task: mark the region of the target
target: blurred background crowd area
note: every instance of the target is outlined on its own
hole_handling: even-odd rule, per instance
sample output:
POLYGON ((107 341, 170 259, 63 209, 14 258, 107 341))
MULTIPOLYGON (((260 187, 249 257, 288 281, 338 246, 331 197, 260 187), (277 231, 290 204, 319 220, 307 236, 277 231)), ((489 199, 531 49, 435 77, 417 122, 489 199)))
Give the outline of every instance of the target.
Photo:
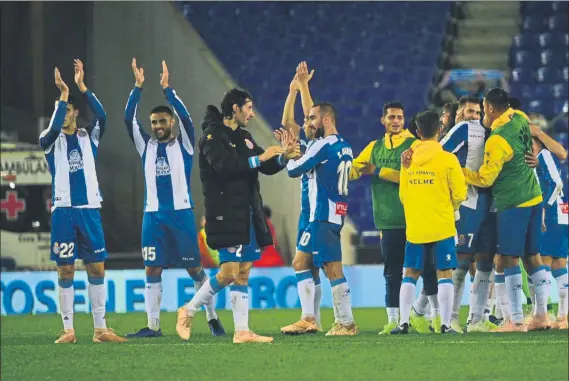
MULTIPOLYGON (((41 152, 30 155, 36 149, 38 132, 46 127, 53 108, 52 63, 53 50, 69 54, 54 41, 41 40, 29 26, 22 28, 22 35, 14 42, 7 41, 8 31, 19 21, 32 25, 40 19, 47 26, 59 17, 88 25, 85 30, 69 37, 68 46, 84 39, 90 40, 89 51, 82 47, 74 49, 88 56, 105 44, 118 44, 126 56, 138 54, 126 41, 143 37, 133 35, 133 25, 163 37, 164 46, 152 45, 152 49, 203 51, 212 56, 209 65, 252 93, 256 107, 270 129, 279 127, 288 86, 297 64, 304 60, 316 72, 310 84, 314 99, 330 101, 337 107, 339 132, 352 144, 356 155, 372 140, 381 138, 385 132, 380 122, 382 104, 396 100, 404 103, 407 122, 418 112, 431 108, 440 112, 443 104, 469 94, 481 97, 488 88, 499 86, 521 101, 521 109, 529 114, 533 122, 568 148, 568 2, 197 2, 187 1, 145 6, 158 18, 168 14, 167 6, 187 25, 179 27, 168 19, 160 23, 140 22, 141 12, 129 12, 128 5, 104 4, 81 8, 77 5, 66 5, 67 17, 45 5, 39 16, 37 8, 12 5, 2 13, 2 116, 1 120, 2 164, 2 232, 20 233, 11 240, 22 242, 21 233, 49 233, 50 186, 45 175, 39 183, 18 182, 16 169, 32 171, 42 166, 41 152), (121 22, 132 27, 130 32, 122 32, 118 23, 96 21, 106 12, 113 12, 113 6, 122 17, 121 22), (199 34, 200 46, 190 34, 177 45, 168 38, 175 29, 199 34), (24 90, 34 80, 45 84, 41 94, 24 90), (15 163, 11 158, 18 152, 27 152, 25 160, 15 163), (102 40, 120 34, 125 42, 102 40), (40 66, 34 60, 39 55, 44 58, 40 66), (41 56, 37 49, 38 41, 42 41, 41 56)), ((102 148, 98 171, 105 200, 103 218, 110 252, 139 254, 141 203, 141 179, 133 175, 132 181, 125 179, 124 193, 104 174, 119 163, 110 157, 120 148, 102 148), (127 218, 116 212, 122 209, 127 218)), ((372 216, 369 178, 350 184, 349 228, 349 263, 381 263, 372 216)), ((295 212, 269 200, 284 262, 289 263, 293 249, 295 212)), ((109 113, 111 96, 101 96, 101 91, 113 91, 118 84, 108 74, 88 78, 109 113)), ((206 103, 216 103, 221 96, 205 98, 204 88, 178 89, 179 93, 202 94, 197 106, 189 105, 196 124, 206 103)), ((117 110, 124 108, 128 88, 121 89, 117 110)), ((200 194, 199 183, 192 180, 193 194, 200 194)), ((296 114, 300 123, 302 111, 298 100, 296 114)), ((94 64, 85 59, 87 75, 94 64)), ((44 236, 41 252, 50 247, 44 236)), ((130 78, 131 73, 121 68, 121 75, 130 78)), ((563 164, 563 176, 567 182, 567 166, 563 164)), ((273 192, 263 184, 264 195, 273 192)), ((113 58, 95 56, 113 63, 113 58)), ((135 157, 131 164, 140 166, 135 157)), ((197 218, 202 216, 198 205, 197 218)), ((123 122, 118 114, 117 124, 123 122)))

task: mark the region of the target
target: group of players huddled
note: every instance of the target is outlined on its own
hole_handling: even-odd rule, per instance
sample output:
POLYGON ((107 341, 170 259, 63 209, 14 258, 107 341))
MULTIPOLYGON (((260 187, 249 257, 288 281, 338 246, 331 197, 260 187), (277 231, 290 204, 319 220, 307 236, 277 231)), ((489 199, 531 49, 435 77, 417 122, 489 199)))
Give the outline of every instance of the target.
MULTIPOLYGON (((163 60, 160 82, 169 105, 156 106, 150 111, 151 135, 143 129, 136 115, 144 83, 144 70, 132 59, 135 86, 129 95, 124 117, 127 132, 141 158, 144 175, 145 196, 141 246, 146 272, 145 305, 148 319, 147 326, 127 337, 161 337, 160 318, 162 291, 161 269, 171 266, 185 268, 197 288, 193 299, 178 309, 176 330, 181 339, 189 341, 194 318, 203 305, 212 336, 226 335, 214 308, 215 294, 229 285, 235 329, 233 343, 271 343, 273 338, 255 334, 248 327, 248 280, 252 262, 260 258, 260 248, 273 244, 264 213, 257 174, 273 175, 286 168, 290 177, 300 177, 302 199, 296 251, 293 262, 302 313, 300 320, 280 329, 283 334, 306 334, 321 331, 320 307, 321 291, 320 268, 331 283, 335 321, 326 336, 351 336, 359 333, 352 312, 349 286, 343 272, 340 234, 348 209, 348 182, 370 175, 375 224, 381 235, 388 321, 379 334, 404 334, 413 329, 421 333, 462 333, 458 317, 466 272, 474 273, 467 332, 567 329, 567 234, 568 206, 558 167, 567 154, 559 144, 531 124, 524 113, 511 107, 507 92, 491 88, 484 96, 482 122, 480 99, 466 98, 446 107, 441 118, 431 110, 416 115, 406 130, 403 104, 396 102, 385 104, 381 121, 387 131, 382 139, 372 141, 355 160, 349 143, 337 132, 335 107, 328 102, 313 103, 308 84, 314 74, 303 61, 297 66, 284 107, 282 127, 274 132, 280 144, 262 149, 245 128, 254 116, 252 96, 236 88, 225 93, 220 108, 207 106, 199 148, 199 167, 205 206, 207 243, 220 254, 220 271, 210 279, 201 267, 190 185, 196 133, 189 112, 169 83, 168 68, 163 60), (522 305, 522 270, 527 270, 533 312, 525 320, 522 305), (558 317, 551 319, 546 312, 553 275, 559 287, 558 317), (294 119, 294 105, 300 92, 305 122, 301 128, 294 119), (415 301, 417 277, 423 276, 424 289, 415 301), (498 320, 490 314, 495 293, 498 320), (172 132, 178 119, 180 136, 172 132)), ((88 291, 94 322, 94 342, 126 342, 105 324, 104 262, 107 255, 99 211, 102 199, 95 168, 98 146, 106 127, 106 115, 99 100, 84 84, 83 62, 75 59, 75 81, 95 117, 87 127, 77 127, 78 110, 57 68, 54 81, 60 92, 49 127, 39 136, 53 180, 51 258, 57 263, 60 310, 64 329, 55 343, 77 342, 73 322, 74 260, 83 259, 88 275, 88 291)))

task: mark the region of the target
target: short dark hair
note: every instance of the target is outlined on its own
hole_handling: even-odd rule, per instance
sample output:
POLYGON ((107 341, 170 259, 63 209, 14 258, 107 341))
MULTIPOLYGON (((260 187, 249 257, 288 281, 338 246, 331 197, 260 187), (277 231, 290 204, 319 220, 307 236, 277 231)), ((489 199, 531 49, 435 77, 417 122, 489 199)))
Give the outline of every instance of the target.
POLYGON ((313 109, 314 108, 318 107, 321 111, 322 114, 329 114, 334 122, 337 120, 337 113, 335 108, 332 103, 324 101, 324 102, 317 103, 313 105, 313 109))
POLYGON ((387 113, 387 110, 391 108, 398 109, 402 110, 403 112, 405 111, 404 107, 402 103, 397 101, 392 101, 394 102, 389 102, 383 105, 383 115, 384 117, 387 113))
MULTIPOLYGON (((73 107, 74 109, 78 109, 75 98, 71 95, 69 95, 68 98, 67 103, 74 106, 73 107)), ((56 99, 56 101, 60 101, 60 96, 57 96, 56 99)))
POLYGON ((508 93, 504 90, 500 88, 492 88, 485 93, 484 98, 487 102, 499 111, 503 111, 507 110, 510 104, 509 101, 510 99, 508 93))
POLYGON ((417 135, 417 131, 416 116, 413 116, 409 122, 407 128, 410 133, 418 139, 419 139, 419 136, 417 135))
POLYGON ((455 101, 451 102, 448 102, 444 104, 443 109, 443 113, 449 113, 453 120, 456 119, 456 115, 459 107, 459 102, 455 101))
POLYGON ((240 108, 244 106, 247 102, 253 100, 252 96, 246 91, 238 88, 234 88, 229 90, 225 93, 221 102, 221 112, 224 118, 233 118, 233 105, 236 104, 240 108))
POLYGON ((155 107, 151 110, 150 114, 165 113, 169 115, 169 116, 173 118, 173 113, 170 107, 168 106, 162 105, 160 105, 155 107))
POLYGON ((470 96, 462 96, 459 100, 459 106, 462 107, 466 105, 466 103, 469 103, 480 104, 480 100, 478 97, 468 95, 470 96))
POLYGON ((510 107, 516 110, 521 110, 522 105, 520 99, 516 97, 510 97, 509 100, 510 107))
POLYGON ((429 139, 435 137, 439 129, 440 125, 439 118, 438 114, 432 111, 426 111, 421 113, 417 114, 415 121, 417 125, 417 128, 423 138, 429 139))

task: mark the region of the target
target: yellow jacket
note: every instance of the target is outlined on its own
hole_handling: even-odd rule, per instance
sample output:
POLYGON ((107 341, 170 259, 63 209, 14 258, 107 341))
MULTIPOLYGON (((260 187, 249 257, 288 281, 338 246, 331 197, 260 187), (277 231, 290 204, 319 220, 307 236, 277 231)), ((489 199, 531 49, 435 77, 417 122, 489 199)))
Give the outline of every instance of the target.
MULTIPOLYGON (((377 140, 372 140, 365 148, 353 161, 349 176, 350 181, 359 179, 362 175, 366 174, 371 164, 372 152, 377 140)), ((389 133, 385 133, 385 145, 387 149, 393 149, 398 147, 406 141, 406 139, 415 137, 407 130, 403 130, 402 132, 396 135, 389 133)), ((381 179, 395 183, 399 183, 400 171, 389 168, 381 168, 378 173, 374 173, 381 179)), ((411 146, 414 147, 417 142, 416 142, 411 146)))
MULTIPOLYGON (((474 171, 467 168, 463 168, 464 173, 467 184, 484 188, 491 187, 498 177, 503 168, 505 163, 512 160, 514 156, 513 150, 509 143, 501 136, 497 135, 493 135, 485 142, 485 159, 478 171, 474 171)), ((491 126, 492 131, 508 123, 511 119, 511 115, 515 113, 521 115, 529 121, 528 115, 518 110, 514 110, 510 108, 501 116, 494 121, 491 126)), ((542 197, 539 196, 517 206, 519 207, 528 207, 536 205, 542 202, 542 197)))
POLYGON ((412 163, 409 169, 402 168, 400 188, 400 198, 404 207, 407 226, 407 240, 412 243, 419 244, 439 241, 456 235, 454 212, 466 198, 467 189, 462 169, 456 156, 443 150, 441 145, 435 141, 425 141, 418 144, 414 151, 412 163))

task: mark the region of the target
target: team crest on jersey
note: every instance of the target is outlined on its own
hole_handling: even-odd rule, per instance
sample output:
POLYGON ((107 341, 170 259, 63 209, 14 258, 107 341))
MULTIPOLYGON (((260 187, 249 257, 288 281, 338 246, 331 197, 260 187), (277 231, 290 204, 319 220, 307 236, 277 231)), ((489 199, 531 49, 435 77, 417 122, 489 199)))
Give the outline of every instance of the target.
POLYGON ((228 247, 228 252, 230 253, 234 253, 236 252, 236 248, 234 247, 230 247, 229 249, 228 247))
POLYGON ((561 205, 560 203, 561 212, 564 214, 569 214, 569 204, 567 203, 562 203, 561 205))
POLYGON ((59 244, 56 242, 55 241, 53 248, 53 250, 54 254, 58 255, 60 251, 59 244))
POLYGON ((83 161, 81 155, 77 149, 73 150, 69 153, 69 172, 72 173, 77 171, 83 168, 83 161))
POLYGON ((208 140, 212 140, 213 138, 212 134, 208 134, 206 138, 208 140))
POLYGON ((248 139, 246 137, 245 142, 246 146, 250 149, 253 149, 254 147, 253 143, 248 139))
POLYGON ((156 161, 156 175, 159 176, 163 176, 170 175, 170 169, 169 165, 164 157, 158 157, 156 161))
POLYGON ((83 137, 87 136, 87 132, 83 129, 79 129, 78 131, 78 135, 79 137, 83 137))

